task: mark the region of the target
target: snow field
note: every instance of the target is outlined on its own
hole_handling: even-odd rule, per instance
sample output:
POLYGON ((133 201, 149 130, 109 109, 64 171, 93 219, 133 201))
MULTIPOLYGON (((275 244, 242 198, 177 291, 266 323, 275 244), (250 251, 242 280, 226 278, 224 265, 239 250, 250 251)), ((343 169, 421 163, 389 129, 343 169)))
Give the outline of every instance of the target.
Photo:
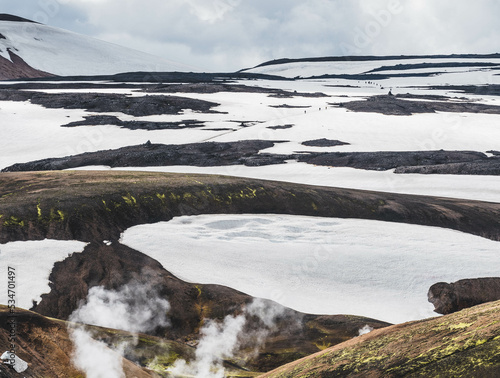
POLYGON ((121 242, 157 260, 169 271, 180 278, 192 282, 224 285, 257 297, 267 298, 302 312, 322 314, 355 314, 397 323, 434 316, 433 307, 427 300, 427 291, 432 284, 442 281, 450 282, 465 278, 497 276, 500 261, 498 242, 447 229, 367 220, 345 219, 276 215, 204 215, 178 217, 169 222, 136 226, 124 231, 121 242))

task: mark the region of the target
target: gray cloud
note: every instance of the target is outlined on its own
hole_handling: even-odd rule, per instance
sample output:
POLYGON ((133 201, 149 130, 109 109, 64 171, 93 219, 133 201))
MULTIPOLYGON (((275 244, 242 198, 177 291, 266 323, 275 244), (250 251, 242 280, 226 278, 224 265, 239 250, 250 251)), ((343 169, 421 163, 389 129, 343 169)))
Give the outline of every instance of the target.
POLYGON ((0 0, 2 10, 30 18, 46 14, 47 23, 154 54, 204 70, 234 70, 255 65, 274 58, 356 54, 386 55, 391 54, 484 53, 500 52, 500 26, 494 16, 500 14, 500 2, 493 0, 478 0, 473 2, 464 0, 270 0, 133 0, 35 0, 19 2, 0 0))

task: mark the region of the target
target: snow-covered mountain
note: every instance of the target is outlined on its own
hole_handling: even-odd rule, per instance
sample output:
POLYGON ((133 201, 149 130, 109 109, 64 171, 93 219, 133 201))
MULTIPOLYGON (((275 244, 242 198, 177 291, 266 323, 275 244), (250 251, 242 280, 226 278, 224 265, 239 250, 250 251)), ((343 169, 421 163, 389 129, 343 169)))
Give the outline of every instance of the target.
POLYGON ((106 75, 124 72, 143 71, 153 72, 164 71, 187 71, 187 67, 173 63, 161 58, 82 35, 9 15, 0 15, 0 79, 9 79, 58 75, 62 76, 83 75, 106 75))

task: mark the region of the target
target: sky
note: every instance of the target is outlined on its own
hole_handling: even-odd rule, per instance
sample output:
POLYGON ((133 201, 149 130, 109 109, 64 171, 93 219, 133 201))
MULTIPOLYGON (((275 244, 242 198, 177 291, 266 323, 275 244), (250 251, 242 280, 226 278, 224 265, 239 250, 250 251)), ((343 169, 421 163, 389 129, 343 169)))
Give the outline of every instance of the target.
POLYGON ((0 13, 9 13, 142 51, 204 71, 233 71, 254 66, 271 59, 325 56, 477 53, 500 53, 500 1, 494 0, 234 0, 0 0, 0 13))

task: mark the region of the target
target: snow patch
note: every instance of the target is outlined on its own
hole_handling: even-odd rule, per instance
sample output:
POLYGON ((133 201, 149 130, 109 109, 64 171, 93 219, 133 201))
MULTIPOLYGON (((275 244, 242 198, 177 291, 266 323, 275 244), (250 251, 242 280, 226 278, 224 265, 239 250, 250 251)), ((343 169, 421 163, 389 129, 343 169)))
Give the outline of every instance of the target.
MULTIPOLYGON (((87 243, 76 241, 69 241, 49 240, 47 239, 42 241, 23 241, 11 242, 4 244, 0 244, 0 276, 7 277, 7 267, 15 268, 16 276, 16 306, 26 309, 30 309, 33 305, 33 301, 40 301, 42 294, 50 292, 49 281, 49 276, 55 263, 63 260, 74 252, 82 252, 87 243)), ((7 304, 7 285, 0 285, 0 303, 7 304)))

